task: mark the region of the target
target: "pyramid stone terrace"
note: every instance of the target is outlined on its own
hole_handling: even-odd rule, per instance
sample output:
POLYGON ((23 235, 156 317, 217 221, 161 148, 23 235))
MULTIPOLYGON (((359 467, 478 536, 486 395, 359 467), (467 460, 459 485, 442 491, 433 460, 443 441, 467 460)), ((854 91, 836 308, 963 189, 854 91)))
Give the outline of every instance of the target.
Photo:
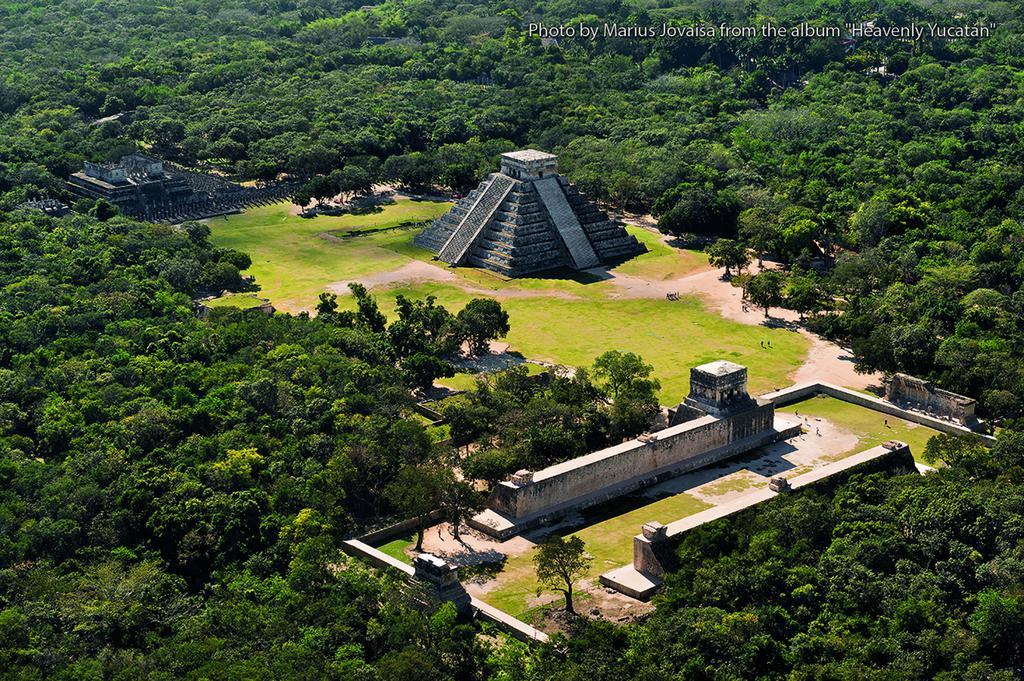
POLYGON ((557 158, 554 154, 528 149, 502 154, 500 171, 491 175, 455 206, 416 237, 415 244, 438 253, 438 259, 451 265, 482 267, 509 277, 518 277, 541 271, 563 268, 583 270, 623 260, 644 252, 645 247, 618 222, 612 220, 557 172, 557 158))

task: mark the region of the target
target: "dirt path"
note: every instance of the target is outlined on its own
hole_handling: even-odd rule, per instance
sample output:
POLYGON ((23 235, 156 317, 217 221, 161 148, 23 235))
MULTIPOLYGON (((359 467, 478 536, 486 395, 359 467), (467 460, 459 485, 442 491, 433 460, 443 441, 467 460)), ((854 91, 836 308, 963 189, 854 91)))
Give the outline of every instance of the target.
MULTIPOLYGON (((665 281, 651 281, 639 277, 612 273, 611 283, 619 290, 614 297, 635 298, 663 298, 669 293, 696 295, 701 298, 710 309, 727 319, 745 324, 761 325, 766 323, 763 310, 744 305, 741 289, 722 279, 722 270, 708 268, 681 278, 665 281)), ((821 380, 856 389, 863 389, 881 384, 881 373, 860 374, 856 372, 854 358, 849 351, 808 331, 799 324, 799 317, 796 312, 774 307, 770 312, 770 323, 791 325, 812 342, 805 363, 790 376, 795 383, 821 380)), ((756 274, 759 269, 756 264, 752 267, 756 274)))
POLYGON ((406 285, 427 282, 437 282, 450 284, 469 294, 485 296, 497 299, 541 297, 574 300, 583 299, 563 291, 526 290, 509 288, 490 289, 472 285, 448 268, 427 261, 413 260, 397 268, 367 275, 351 280, 344 280, 327 284, 326 290, 341 295, 349 294, 348 284, 352 282, 362 283, 369 291, 375 287, 395 284, 406 285))

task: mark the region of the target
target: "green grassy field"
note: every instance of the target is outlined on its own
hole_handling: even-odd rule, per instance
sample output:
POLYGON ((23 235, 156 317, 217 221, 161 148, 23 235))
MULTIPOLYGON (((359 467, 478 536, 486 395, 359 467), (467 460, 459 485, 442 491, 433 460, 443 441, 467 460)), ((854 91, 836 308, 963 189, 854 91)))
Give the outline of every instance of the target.
MULTIPOLYGON (((604 513, 614 512, 614 508, 625 506, 629 510, 563 535, 581 537, 593 559, 586 578, 596 580, 600 574, 633 562, 633 537, 640 533, 643 523, 656 520, 665 524, 708 508, 707 504, 686 493, 682 493, 648 503, 636 498, 622 498, 604 513)), ((536 580, 532 550, 509 558, 497 579, 497 586, 482 597, 484 601, 518 617, 528 617, 532 609, 529 600, 537 595, 538 589, 542 589, 536 580)))
POLYGON ((902 440, 909 445, 916 461, 923 462, 922 455, 927 441, 934 435, 940 434, 936 430, 827 396, 817 396, 779 408, 778 411, 792 413, 799 411, 800 416, 820 417, 853 432, 860 438, 858 444, 853 448, 844 452, 837 452, 833 455, 837 460, 843 456, 877 446, 890 439, 902 440))
POLYGON ((251 309, 263 305, 267 300, 253 295, 239 294, 235 295, 228 295, 205 301, 204 304, 210 308, 227 307, 242 309, 251 309))
POLYGON ((406 549, 411 548, 415 542, 415 538, 412 534, 394 539, 382 545, 375 547, 380 551, 390 556, 408 564, 412 564, 411 558, 405 553, 406 549))
MULTIPOLYGON (((803 362, 809 343, 796 332, 735 323, 707 310, 696 296, 675 301, 653 298, 621 298, 615 284, 586 274, 566 273, 509 280, 476 268, 457 268, 454 282, 397 282, 372 288, 383 311, 392 314, 396 293, 414 297, 432 295, 454 312, 474 297, 489 295, 498 298, 509 312, 511 331, 507 339, 513 348, 529 358, 573 366, 589 366, 597 356, 610 349, 636 352, 653 365, 662 386, 660 397, 664 404, 675 404, 686 396, 690 366, 725 358, 749 367, 750 389, 755 393, 786 385, 788 375, 803 362), (761 348, 760 341, 771 339, 772 349, 761 348)), ((417 228, 377 230, 429 219, 447 210, 450 204, 399 200, 376 214, 307 218, 291 215, 291 205, 282 203, 210 222, 214 243, 248 252, 254 261, 250 271, 278 310, 293 312, 314 307, 319 294, 327 285, 393 270, 416 260, 430 261, 432 254, 412 244, 417 228), (375 230, 345 239, 338 234, 375 230)), ((618 266, 612 271, 655 280, 681 276, 707 265, 703 254, 670 248, 648 230, 629 228, 650 251, 618 266)), ((460 376, 447 384, 460 389, 471 386, 468 376, 460 376)), ((338 300, 342 307, 353 303, 349 296, 338 300)))
MULTIPOLYGON (((718 359, 727 359, 748 367, 750 391, 755 394, 789 384, 788 375, 800 365, 806 354, 808 343, 800 334, 783 329, 770 329, 733 322, 706 310, 698 298, 686 297, 674 302, 660 299, 619 299, 593 300, 538 295, 500 299, 509 314, 511 330, 506 340, 525 357, 572 366, 589 366, 597 356, 610 349, 636 352, 654 367, 654 374, 661 382, 660 398, 663 404, 677 404, 688 392, 690 367, 718 359), (760 340, 772 341, 772 349, 761 348, 760 340)), ((451 310, 458 310, 476 295, 447 284, 422 283, 375 290, 380 308, 388 315, 393 314, 395 296, 420 297, 432 295, 451 310)), ((470 384, 461 376, 451 387, 465 387, 470 384)), ((344 306, 353 304, 350 298, 338 301, 344 306)))
POLYGON ((451 206, 447 203, 401 199, 377 212, 358 215, 303 217, 292 214, 293 205, 285 202, 250 209, 241 214, 209 221, 212 241, 217 245, 247 252, 253 261, 249 271, 261 287, 261 295, 269 298, 278 310, 293 312, 314 308, 319 294, 329 284, 399 267, 409 260, 386 246, 394 242, 411 241, 414 229, 396 229, 348 238, 340 238, 347 233, 367 229, 393 228, 436 218, 451 206))

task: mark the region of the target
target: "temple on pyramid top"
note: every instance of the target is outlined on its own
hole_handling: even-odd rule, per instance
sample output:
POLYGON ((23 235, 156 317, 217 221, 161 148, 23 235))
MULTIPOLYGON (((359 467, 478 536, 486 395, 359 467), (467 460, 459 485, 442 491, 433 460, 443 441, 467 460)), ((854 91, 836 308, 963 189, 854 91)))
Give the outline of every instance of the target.
POLYGON ((492 174, 444 215, 436 220, 415 238, 415 244, 438 253, 436 258, 453 266, 478 266, 512 278, 559 268, 583 270, 627 259, 645 251, 645 247, 618 222, 612 220, 557 172, 557 155, 528 149, 502 154, 500 171, 492 174))

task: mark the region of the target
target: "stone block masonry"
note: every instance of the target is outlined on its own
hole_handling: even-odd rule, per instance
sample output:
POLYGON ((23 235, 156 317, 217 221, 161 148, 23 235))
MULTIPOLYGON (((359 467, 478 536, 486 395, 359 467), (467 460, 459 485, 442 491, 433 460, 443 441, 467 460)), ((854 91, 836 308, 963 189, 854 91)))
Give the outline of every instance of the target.
POLYGON ((977 426, 977 419, 975 414, 976 400, 937 388, 930 382, 898 372, 886 383, 886 399, 894 404, 923 411, 943 419, 947 419, 967 427, 977 426))
POLYGON ((469 265, 488 269, 504 276, 515 277, 562 268, 582 270, 619 261, 644 252, 645 247, 619 223, 612 220, 591 201, 582 195, 557 171, 557 156, 534 150, 523 150, 502 154, 500 169, 415 238, 415 244, 438 253, 438 259, 453 266, 469 265))
MULTIPOLYGON (((501 539, 557 519, 569 513, 600 503, 685 472, 704 467, 796 434, 800 426, 787 425, 776 428, 773 403, 745 398, 741 407, 722 417, 706 414, 663 430, 534 472, 523 471, 496 486, 489 499, 487 509, 468 522, 473 527, 501 539)), ((722 413, 722 407, 738 407, 737 396, 746 396, 746 369, 737 365, 713 363, 697 369, 731 374, 730 389, 718 396, 706 395, 704 407, 722 413)))

